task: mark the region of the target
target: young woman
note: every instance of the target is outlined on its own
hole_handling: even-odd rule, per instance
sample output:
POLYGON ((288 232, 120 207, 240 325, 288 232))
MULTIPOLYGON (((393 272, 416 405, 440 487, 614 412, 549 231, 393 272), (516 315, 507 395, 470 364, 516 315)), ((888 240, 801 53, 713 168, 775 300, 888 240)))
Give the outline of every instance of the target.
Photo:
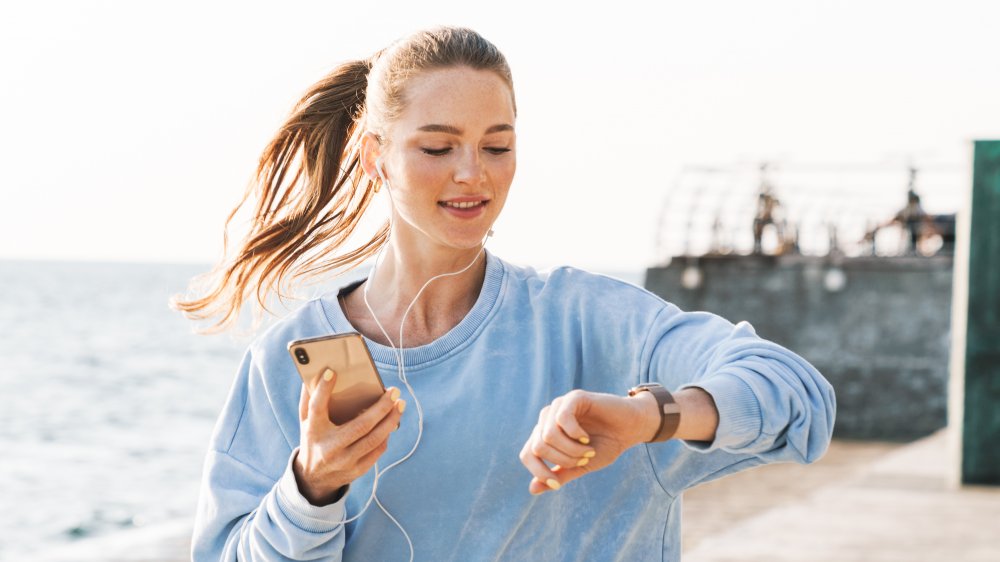
POLYGON ((234 258, 220 266, 217 284, 202 298, 177 304, 190 315, 231 321, 249 296, 261 297, 296 276, 349 267, 382 252, 367 279, 311 301, 261 334, 248 350, 214 434, 206 464, 193 544, 195 560, 679 560, 681 498, 685 488, 749 467, 776 461, 812 462, 824 453, 833 431, 834 395, 830 386, 807 362, 777 345, 758 338, 747 323, 735 325, 708 313, 686 313, 633 285, 566 267, 545 273, 510 265, 483 248, 504 203, 516 169, 515 103, 510 70, 498 49, 470 29, 445 28, 415 33, 367 60, 342 65, 308 91, 262 156, 256 189, 243 202, 256 201, 251 230, 234 258), (312 393, 304 387, 286 350, 289 340, 360 331, 389 389, 375 405, 342 426, 330 422, 326 409, 337 374, 330 372, 312 393), (391 197, 391 222, 358 248, 345 245, 378 190, 391 197), (371 505, 376 463, 381 470, 371 505))

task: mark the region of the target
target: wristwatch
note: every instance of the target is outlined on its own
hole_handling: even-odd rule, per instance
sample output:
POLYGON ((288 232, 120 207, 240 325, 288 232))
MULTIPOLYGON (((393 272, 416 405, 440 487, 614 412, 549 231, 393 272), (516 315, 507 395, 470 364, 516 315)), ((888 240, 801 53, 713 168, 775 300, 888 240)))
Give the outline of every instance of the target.
POLYGON ((628 392, 628 396, 634 396, 641 392, 649 392, 653 395, 657 402, 661 417, 659 426, 655 435, 649 442, 659 442, 668 440, 672 438, 678 427, 680 420, 680 407, 675 401, 670 392, 665 389, 662 385, 655 383, 646 383, 631 388, 628 392))

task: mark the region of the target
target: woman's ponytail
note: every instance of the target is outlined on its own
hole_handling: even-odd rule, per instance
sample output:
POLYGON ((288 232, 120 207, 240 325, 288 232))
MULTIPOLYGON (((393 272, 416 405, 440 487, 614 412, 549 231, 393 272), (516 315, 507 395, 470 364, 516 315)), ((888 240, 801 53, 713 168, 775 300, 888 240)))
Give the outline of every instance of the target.
POLYGON ((190 299, 174 299, 171 304, 192 319, 219 318, 208 332, 226 328, 236 320, 245 301, 254 296, 260 310, 266 310, 266 297, 272 290, 284 297, 290 280, 336 270, 348 270, 376 253, 388 238, 388 222, 372 238, 356 248, 343 252, 341 247, 354 231, 374 194, 373 185, 360 168, 358 150, 365 110, 365 94, 372 61, 355 61, 341 65, 307 91, 261 156, 254 180, 226 221, 225 258, 213 271, 198 281, 207 282, 203 296, 190 299), (228 228, 237 213, 253 204, 249 230, 232 257, 228 251, 228 228))

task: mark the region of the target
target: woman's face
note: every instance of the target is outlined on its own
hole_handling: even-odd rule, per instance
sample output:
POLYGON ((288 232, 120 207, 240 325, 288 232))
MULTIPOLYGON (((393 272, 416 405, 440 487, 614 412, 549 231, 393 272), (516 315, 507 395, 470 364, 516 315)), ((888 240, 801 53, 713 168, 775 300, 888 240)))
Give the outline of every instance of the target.
POLYGON ((407 237, 409 242, 454 249, 477 248, 503 208, 516 167, 513 99, 510 89, 504 81, 493 72, 456 67, 425 72, 409 79, 405 86, 405 110, 386 130, 387 142, 380 148, 381 163, 392 192, 394 223, 397 235, 407 237))

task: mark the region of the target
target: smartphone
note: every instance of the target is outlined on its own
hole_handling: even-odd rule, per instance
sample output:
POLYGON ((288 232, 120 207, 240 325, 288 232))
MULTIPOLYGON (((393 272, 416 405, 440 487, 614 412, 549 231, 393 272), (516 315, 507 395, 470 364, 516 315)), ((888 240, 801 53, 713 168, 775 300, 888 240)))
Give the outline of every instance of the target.
POLYGON ((292 341, 288 345, 288 350, 305 385, 311 393, 316 387, 324 371, 331 368, 337 375, 329 406, 329 417, 332 422, 339 425, 348 422, 377 401, 386 390, 361 335, 353 332, 292 341))

